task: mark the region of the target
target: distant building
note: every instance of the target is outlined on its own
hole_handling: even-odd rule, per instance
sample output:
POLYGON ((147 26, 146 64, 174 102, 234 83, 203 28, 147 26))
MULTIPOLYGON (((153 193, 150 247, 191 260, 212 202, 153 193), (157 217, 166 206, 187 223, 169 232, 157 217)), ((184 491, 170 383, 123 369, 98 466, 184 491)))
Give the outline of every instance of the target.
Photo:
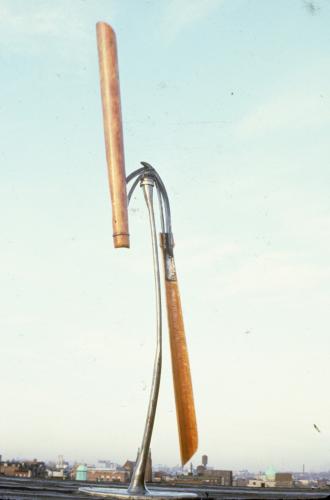
POLYGON ((15 477, 30 478, 32 474, 31 475, 31 471, 25 470, 24 471, 20 465, 21 464, 6 462, 0 465, 0 475, 3 475, 9 477, 15 477))
POLYGON ((65 473, 63 469, 61 470, 55 470, 47 469, 47 474, 49 478, 60 479, 66 479, 66 477, 65 473))
POLYGON ((275 476, 275 483, 276 487, 289 488, 293 486, 293 477, 292 473, 276 473, 275 476))
POLYGON ((62 479, 62 480, 66 479, 69 475, 69 463, 65 461, 63 455, 59 455, 56 464, 53 462, 48 462, 47 467, 47 474, 48 478, 58 479, 62 479))
POLYGON ((232 471, 228 470, 207 469, 203 466, 197 466, 197 475, 200 480, 204 483, 215 484, 225 486, 232 486, 233 478, 232 471))
POLYGON ((238 487, 246 487, 248 484, 248 479, 238 477, 238 478, 233 479, 233 486, 238 487))
POLYGON ((87 481, 106 482, 104 481, 113 482, 118 482, 127 483, 129 480, 129 473, 121 467, 121 470, 117 470, 109 469, 104 467, 98 468, 90 467, 87 471, 87 481))
POLYGON ((205 474, 207 469, 206 468, 204 465, 198 465, 196 468, 196 472, 197 476, 201 476, 205 474))
MULTIPOLYGON (((136 462, 127 460, 122 467, 109 461, 102 460, 98 462, 101 466, 92 466, 80 465, 74 468, 71 473, 71 477, 81 481, 110 482, 117 482, 126 483, 130 482, 136 462)), ((146 477, 145 475, 146 482, 152 482, 152 470, 151 453, 149 453, 146 469, 146 477)))
POLYGON ((266 482, 264 480, 260 479, 250 479, 249 481, 248 479, 247 485, 248 487, 261 488, 265 488, 266 486, 266 482))
POLYGON ((328 489, 330 485, 330 481, 326 479, 319 479, 317 482, 317 487, 323 489, 328 489))
POLYGON ((301 487, 305 488, 310 487, 310 480, 306 479, 300 479, 295 481, 295 486, 300 487, 301 487))
POLYGON ((39 461, 35 459, 36 460, 30 461, 8 461, 0 463, 0 474, 9 477, 32 478, 38 478, 43 479, 46 475, 46 467, 44 462, 39 461))
POLYGON ((275 482, 275 478, 276 472, 272 465, 271 466, 267 468, 265 472, 265 477, 267 481, 271 482, 275 482))
POLYGON ((266 483, 266 487, 274 487, 276 486, 275 477, 276 472, 272 465, 266 469, 263 479, 264 478, 266 483))
POLYGON ((232 486, 233 480, 233 475, 232 471, 226 470, 220 470, 207 467, 208 461, 208 456, 203 454, 202 459, 202 465, 198 465, 196 468, 196 472, 197 478, 192 482, 197 482, 201 483, 212 484, 216 484, 224 486, 232 486))
POLYGON ((153 482, 172 482, 174 481, 174 477, 165 470, 166 471, 161 470, 157 470, 157 471, 153 473, 153 482))
POLYGON ((88 470, 87 466, 83 464, 82 464, 78 466, 75 471, 75 478, 76 480, 85 481, 87 480, 87 476, 88 470))

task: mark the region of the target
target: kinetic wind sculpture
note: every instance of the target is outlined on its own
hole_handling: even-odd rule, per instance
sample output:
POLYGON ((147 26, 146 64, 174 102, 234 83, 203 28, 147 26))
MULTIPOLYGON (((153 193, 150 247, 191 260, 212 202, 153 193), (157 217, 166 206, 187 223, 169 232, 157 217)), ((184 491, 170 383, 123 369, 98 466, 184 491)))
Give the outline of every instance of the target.
POLYGON ((80 488, 84 492, 99 496, 109 496, 115 498, 140 500, 147 498, 196 498, 195 494, 160 489, 156 491, 147 489, 145 483, 145 474, 156 410, 160 383, 162 356, 162 328, 161 289, 157 237, 153 201, 153 189, 157 190, 161 223, 160 244, 163 256, 166 298, 174 388, 182 465, 186 463, 197 450, 198 438, 188 354, 176 271, 173 252, 174 243, 172 231, 170 206, 168 196, 162 180, 154 168, 146 162, 141 162, 142 166, 126 177, 125 171, 121 110, 117 54, 115 33, 109 25, 100 21, 97 25, 97 35, 104 128, 106 151, 112 206, 113 238, 115 248, 129 247, 128 213, 127 208, 135 188, 140 185, 143 191, 149 214, 153 254, 156 302, 157 340, 151 391, 143 439, 129 488, 80 488), (131 185, 127 195, 126 183, 131 185))

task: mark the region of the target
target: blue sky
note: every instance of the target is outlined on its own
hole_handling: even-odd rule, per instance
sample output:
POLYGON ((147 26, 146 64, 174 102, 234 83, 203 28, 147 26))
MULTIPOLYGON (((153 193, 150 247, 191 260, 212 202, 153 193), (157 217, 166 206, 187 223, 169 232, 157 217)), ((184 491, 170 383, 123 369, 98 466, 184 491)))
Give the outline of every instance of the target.
MULTIPOLYGON (((132 249, 120 252, 112 249, 111 213, 106 174, 94 23, 101 20, 111 23, 117 31, 127 172, 136 168, 141 160, 149 161, 160 171, 171 197, 177 263, 191 359, 200 436, 200 448, 193 462, 198 465, 201 453, 208 453, 210 465, 233 469, 274 467, 279 470, 329 469, 330 445, 328 382, 330 377, 329 316, 330 243, 329 166, 329 101, 330 95, 329 36, 330 6, 329 1, 179 0, 108 0, 36 1, 0 0, 1 116, 0 132, 1 178, 0 315, 2 395, 0 452, 7 457, 22 456, 49 458, 59 455, 87 461, 108 457, 118 462, 134 458, 141 439, 151 375, 154 344, 153 289, 146 211, 141 194, 133 200, 130 218, 132 249), (313 422, 319 426, 321 434, 314 432, 313 422)), ((157 419, 152 446, 154 463, 179 463, 175 414, 167 340, 164 336, 165 359, 157 419)))

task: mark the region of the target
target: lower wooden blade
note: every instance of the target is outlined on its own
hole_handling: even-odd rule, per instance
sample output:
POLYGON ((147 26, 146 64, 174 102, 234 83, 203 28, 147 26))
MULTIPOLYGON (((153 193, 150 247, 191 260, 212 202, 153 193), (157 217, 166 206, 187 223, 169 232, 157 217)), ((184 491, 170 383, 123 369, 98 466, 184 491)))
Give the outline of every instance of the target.
POLYGON ((182 466, 193 456, 197 449, 198 445, 198 435, 192 385, 188 353, 184 327, 180 296, 178 285, 178 281, 173 281, 165 280, 167 308, 172 364, 173 377, 179 437, 182 466))

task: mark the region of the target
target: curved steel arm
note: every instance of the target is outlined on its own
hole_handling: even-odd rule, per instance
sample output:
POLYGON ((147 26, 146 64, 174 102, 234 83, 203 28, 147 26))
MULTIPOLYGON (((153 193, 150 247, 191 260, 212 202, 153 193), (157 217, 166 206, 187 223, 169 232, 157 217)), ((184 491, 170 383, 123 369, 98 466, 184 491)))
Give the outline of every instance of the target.
POLYGON ((133 494, 142 494, 147 492, 145 485, 145 475, 152 434, 157 406, 161 374, 162 358, 162 322, 161 297, 160 276, 156 226, 153 205, 153 193, 154 181, 151 177, 145 176, 136 180, 134 184, 136 186, 139 180, 143 189, 146 203, 148 208, 151 234, 155 285, 156 303, 156 313, 157 335, 156 349, 151 390, 145 428, 143 436, 141 448, 138 456, 137 461, 128 491, 133 494))
POLYGON ((167 235, 166 249, 171 256, 173 256, 173 251, 174 243, 172 231, 171 214, 169 199, 165 186, 161 178, 155 169, 147 162, 140 162, 144 166, 136 170, 129 175, 126 179, 127 184, 135 178, 135 179, 128 193, 128 205, 130 201, 134 191, 139 183, 145 178, 151 178, 154 182, 158 193, 161 218, 161 223, 163 231, 167 235))
POLYGON ((143 490, 145 470, 151 439, 153 424, 157 403, 160 378, 161 362, 161 305, 158 254, 152 191, 155 185, 158 195, 162 232, 160 241, 163 254, 167 311, 170 338, 173 378, 176 406, 182 464, 186 463, 196 451, 198 440, 196 419, 189 362, 178 283, 173 253, 174 243, 172 230, 170 204, 165 186, 157 171, 149 164, 141 161, 143 167, 136 170, 127 177, 126 182, 133 182, 128 194, 128 204, 139 182, 143 188, 146 202, 148 207, 152 239, 157 307, 157 346, 152 387, 146 424, 141 449, 131 483, 130 489, 135 492, 143 490))

